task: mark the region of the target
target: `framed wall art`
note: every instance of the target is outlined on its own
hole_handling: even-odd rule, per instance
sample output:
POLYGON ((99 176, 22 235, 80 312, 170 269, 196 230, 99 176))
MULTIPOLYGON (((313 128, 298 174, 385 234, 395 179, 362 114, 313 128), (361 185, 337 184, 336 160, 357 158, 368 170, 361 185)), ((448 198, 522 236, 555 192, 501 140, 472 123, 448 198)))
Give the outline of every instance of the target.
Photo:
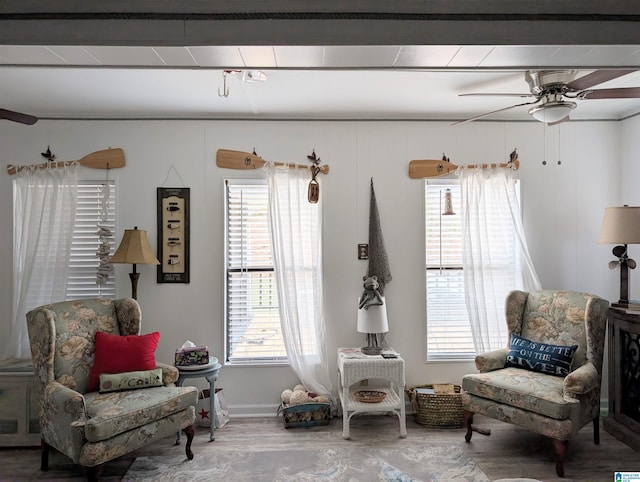
POLYGON ((158 258, 160 262, 157 268, 157 283, 189 283, 189 269, 190 263, 189 256, 190 234, 189 207, 190 188, 171 188, 157 187, 157 219, 158 225, 157 230, 158 258))

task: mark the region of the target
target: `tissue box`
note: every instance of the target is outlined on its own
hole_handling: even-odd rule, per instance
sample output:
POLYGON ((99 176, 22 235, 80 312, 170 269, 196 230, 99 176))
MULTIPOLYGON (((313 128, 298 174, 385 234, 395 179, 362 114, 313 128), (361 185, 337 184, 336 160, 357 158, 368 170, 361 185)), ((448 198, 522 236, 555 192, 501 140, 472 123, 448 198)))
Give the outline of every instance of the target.
POLYGON ((209 351, 207 346, 193 346, 195 347, 182 348, 175 351, 175 366, 182 366, 205 365, 209 363, 209 351))

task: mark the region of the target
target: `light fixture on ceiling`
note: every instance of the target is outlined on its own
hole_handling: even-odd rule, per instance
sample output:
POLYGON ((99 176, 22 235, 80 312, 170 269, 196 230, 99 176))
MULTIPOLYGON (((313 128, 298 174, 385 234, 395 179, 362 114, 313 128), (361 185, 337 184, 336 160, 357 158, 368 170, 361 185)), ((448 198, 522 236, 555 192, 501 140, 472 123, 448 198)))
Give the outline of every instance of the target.
POLYGON ((263 71, 257 70, 243 70, 242 72, 241 81, 249 83, 258 83, 266 81, 267 75, 263 71))
POLYGON ((548 123, 554 123, 560 121, 568 116, 572 110, 576 108, 577 104, 571 101, 555 100, 545 102, 541 105, 533 107, 528 111, 533 118, 541 122, 548 123))
POLYGON ((227 83, 227 75, 239 75, 241 82, 252 83, 260 83, 266 81, 267 75, 263 71, 257 70, 225 70, 222 72, 223 80, 223 85, 222 90, 218 87, 218 97, 228 97, 230 92, 229 87, 227 83))

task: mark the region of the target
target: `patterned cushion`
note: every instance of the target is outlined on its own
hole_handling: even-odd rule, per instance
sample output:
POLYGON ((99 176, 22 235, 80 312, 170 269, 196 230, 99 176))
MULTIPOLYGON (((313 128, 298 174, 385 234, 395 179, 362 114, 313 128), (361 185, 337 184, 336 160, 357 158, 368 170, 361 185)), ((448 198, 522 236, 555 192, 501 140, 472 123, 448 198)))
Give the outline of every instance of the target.
POLYGON ((521 337, 515 334, 511 334, 510 349, 507 355, 506 362, 506 366, 510 366, 547 374, 564 377, 569 374, 572 360, 578 345, 564 346, 535 342, 521 337))
POLYGON ((462 387, 465 392, 499 403, 520 408, 558 420, 566 419, 570 413, 570 404, 563 399, 563 378, 511 367, 485 373, 464 375, 462 383, 462 387))
POLYGON ((152 370, 128 372, 116 374, 100 374, 99 392, 102 393, 124 390, 138 389, 162 386, 162 368, 157 368, 152 370))
POLYGON ((196 405, 198 396, 197 387, 166 387, 162 386, 141 390, 112 392, 103 394, 92 392, 85 395, 87 415, 90 417, 85 426, 85 435, 88 441, 95 442, 108 439, 116 435, 136 428, 196 405))

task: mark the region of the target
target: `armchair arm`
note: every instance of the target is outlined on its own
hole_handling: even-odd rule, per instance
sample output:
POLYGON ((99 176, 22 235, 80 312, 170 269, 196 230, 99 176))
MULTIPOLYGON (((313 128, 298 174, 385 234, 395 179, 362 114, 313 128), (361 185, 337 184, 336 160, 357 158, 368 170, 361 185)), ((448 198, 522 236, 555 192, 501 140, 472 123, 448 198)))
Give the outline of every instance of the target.
POLYGON ((475 363, 478 371, 482 373, 504 368, 506 364, 506 358, 509 350, 505 348, 481 354, 475 357, 475 363))
POLYGON ((168 386, 175 384, 178 378, 179 374, 178 370, 174 366, 160 362, 156 362, 156 368, 162 368, 162 377, 163 385, 168 386))
POLYGON ((85 440, 85 425, 87 420, 85 399, 82 394, 55 381, 51 381, 45 387, 41 404, 41 412, 40 416, 41 430, 44 440, 48 443, 69 456, 77 463, 80 455, 80 450, 85 440))
POLYGON ((590 362, 587 362, 571 372, 565 377, 563 385, 563 394, 571 399, 576 394, 585 394, 597 388, 600 384, 601 378, 594 364, 590 362))

